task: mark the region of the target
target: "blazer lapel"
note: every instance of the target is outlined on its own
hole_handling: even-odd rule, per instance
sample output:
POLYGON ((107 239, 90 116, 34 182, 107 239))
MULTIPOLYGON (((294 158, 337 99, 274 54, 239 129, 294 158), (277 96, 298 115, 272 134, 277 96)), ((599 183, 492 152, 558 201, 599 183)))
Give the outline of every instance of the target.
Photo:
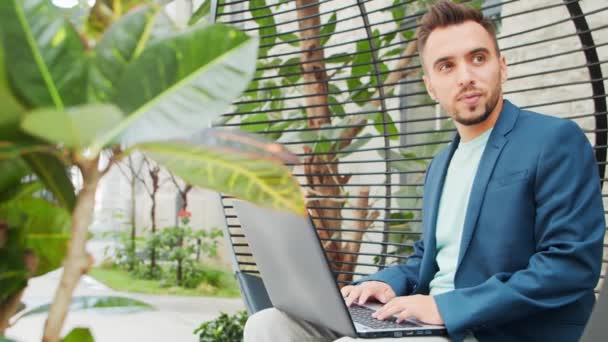
POLYGON ((509 140, 504 136, 510 132, 514 125, 519 113, 519 109, 506 100, 503 102, 503 108, 500 114, 497 122, 491 134, 485 149, 482 155, 471 191, 463 229, 457 267, 458 269, 467 250, 475 230, 487 187, 498 159, 505 145, 509 140))
MULTIPOLYGON (((427 185, 429 187, 428 196, 428 208, 424 208, 424 211, 429 214, 423 222, 426 226, 424 230, 423 240, 425 249, 423 259, 424 262, 421 271, 421 278, 424 278, 428 274, 431 278, 434 274, 434 269, 432 272, 430 266, 434 264, 436 255, 436 225, 440 200, 447 171, 450 161, 458 145, 460 139, 457 134, 450 145, 448 150, 436 156, 432 163, 432 174, 428 174, 430 180, 427 185)), ((420 283, 424 283, 422 280, 420 283)))

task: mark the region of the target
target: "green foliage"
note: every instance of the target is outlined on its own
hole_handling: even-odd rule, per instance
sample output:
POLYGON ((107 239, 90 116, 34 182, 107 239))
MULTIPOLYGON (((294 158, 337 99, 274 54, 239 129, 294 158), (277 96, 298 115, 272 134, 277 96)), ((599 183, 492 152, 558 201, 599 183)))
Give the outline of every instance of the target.
POLYGON ((195 230, 189 227, 189 217, 181 216, 181 225, 166 227, 153 234, 149 232, 143 237, 136 239, 136 249, 132 250, 130 236, 126 233, 113 234, 118 240, 114 252, 112 266, 128 271, 134 278, 159 280, 160 287, 180 286, 189 289, 197 288, 201 283, 205 283, 211 288, 216 288, 224 285, 224 273, 219 270, 209 269, 200 264, 200 258, 211 258, 217 255, 218 240, 223 236, 221 229, 215 228, 207 230, 195 230), (151 258, 153 249, 157 254, 157 267, 151 268, 145 264, 146 260, 151 258))
POLYGON ((17 97, 36 107, 51 106, 62 109, 66 106, 80 104, 86 100, 86 64, 85 49, 77 31, 49 1, 29 0, 25 1, 17 0, 7 0, 0 2, 0 17, 2 37, 5 45, 11 42, 22 42, 5 49, 6 62, 12 67, 7 70, 8 77, 11 81, 12 89, 17 97))
POLYGON ((6 218, 9 223, 9 232, 21 235, 22 243, 13 245, 22 245, 24 252, 31 251, 36 255, 38 265, 33 275, 42 275, 60 266, 65 254, 69 237, 69 231, 71 220, 69 213, 62 208, 56 206, 44 199, 28 194, 24 194, 0 205, 0 217, 6 218))
POLYGON ((94 340, 93 336, 91 332, 88 328, 74 328, 74 329, 60 341, 65 342, 93 342, 94 340))
POLYGON ((168 270, 168 265, 161 265, 158 267, 163 269, 163 274, 167 276, 161 280, 155 279, 144 279, 137 276, 133 273, 117 267, 106 264, 104 266, 91 269, 90 275, 115 290, 120 291, 161 295, 197 296, 238 298, 240 294, 237 284, 231 272, 223 269, 201 264, 197 264, 193 269, 197 272, 200 283, 195 288, 186 288, 172 285, 175 281, 175 274, 168 270))
POLYGON ((0 202, 10 199, 19 190, 18 188, 21 182, 21 179, 29 173, 29 170, 27 166, 21 158, 16 158, 13 160, 0 160, 0 173, 4 176, 0 178, 0 202))
POLYGON ((337 22, 337 13, 334 11, 331 16, 328 20, 323 26, 320 31, 320 42, 321 46, 325 46, 327 42, 328 42, 335 31, 337 22))
MULTIPOLYGON (((12 186, 12 195, 0 202, 0 281, 0 302, 2 302, 25 287, 27 279, 31 276, 43 274, 60 266, 66 252, 70 222, 69 213, 64 209, 38 196, 36 190, 41 188, 38 183, 24 183, 12 186)), ((7 164, 0 161, 0 165, 7 164)))
POLYGON ((260 41, 259 57, 265 57, 272 46, 275 42, 277 37, 277 28, 272 11, 269 6, 267 6, 266 0, 250 0, 248 3, 249 8, 254 19, 259 26, 259 35, 264 38, 260 41))
MULTIPOLYGON (((12 138, 14 139, 17 134, 14 128, 18 126, 22 114, 24 110, 22 106, 15 97, 10 90, 8 82, 8 78, 5 63, 4 51, 0 48, 0 128, 0 136, 12 138)), ((2 45, 2 38, 0 34, 0 46, 2 45)))
POLYGON ((209 20, 211 18, 207 18, 211 13, 211 9, 212 1, 210 0, 204 0, 203 2, 194 12, 188 23, 189 25, 193 25, 200 21, 205 19, 209 20))
MULTIPOLYGON (((255 63, 243 63, 243 56, 254 57, 257 41, 248 37, 243 33, 229 26, 214 25, 201 27, 196 26, 179 35, 150 43, 136 60, 131 63, 119 80, 113 100, 127 114, 127 118, 118 125, 106 137, 106 144, 118 138, 121 142, 129 145, 145 141, 172 139, 186 137, 210 125, 212 121, 224 112, 235 98, 244 90, 254 71, 255 63)), ((94 151, 104 146, 100 144, 92 147, 94 151)))
MULTIPOLYGON (((29 0, 28 7, 22 2, 10 0, 0 4, 0 12, 4 65, 16 65, 30 74, 16 74, 15 68, 6 69, 6 79, 0 81, 2 85, 7 84, 16 98, 22 101, 26 108, 35 110, 26 115, 22 124, 24 141, 37 142, 33 136, 43 139, 49 145, 44 145, 52 154, 15 151, 44 182, 58 202, 71 210, 75 201, 74 191, 65 172, 66 166, 74 161, 56 158, 63 153, 55 150, 58 142, 63 149, 75 152, 74 157, 86 154, 86 158, 95 158, 102 149, 151 141, 183 138, 209 126, 246 87, 254 72, 257 40, 250 38, 234 28, 223 25, 195 25, 182 32, 175 32, 170 28, 163 31, 157 27, 162 21, 156 6, 144 6, 111 23, 103 37, 86 53, 83 42, 74 27, 46 0, 29 0), (9 45, 9 41, 24 41, 17 47, 9 45), (52 31, 39 29, 42 25, 52 27, 52 31), (110 102, 93 105, 87 102, 110 102), (39 18, 41 12, 49 14, 39 18)), ((296 185, 293 179, 287 177, 287 168, 266 168, 263 173, 280 171, 283 179, 296 185)), ((195 177, 194 186, 216 186, 216 182, 204 182, 195 177)), ((205 147, 184 145, 188 151, 206 151, 205 147)), ((303 198, 291 208, 303 213, 303 198)), ((275 198, 275 193, 262 197, 247 197, 253 201, 264 198, 275 198)), ((13 113, 6 123, 18 124, 13 113)), ((259 160, 260 164, 277 162, 267 158, 259 160)), ((256 175, 256 169, 248 169, 246 175, 256 175)), ((123 9, 111 7, 114 13, 123 13, 123 9)), ((271 188, 265 185, 260 188, 264 191, 271 188)))
MULTIPOLYGON (((86 229, 90 221, 87 210, 76 211, 80 216, 72 221, 70 215, 75 208, 94 208, 94 196, 77 196, 70 179, 70 167, 77 166, 84 176, 83 183, 93 191, 102 174, 91 171, 103 150, 111 149, 113 153, 110 166, 136 149, 138 143, 148 143, 147 148, 195 186, 207 186, 219 191, 230 189, 232 194, 243 194, 251 201, 304 213, 304 201, 295 180, 272 153, 240 153, 228 159, 226 150, 214 150, 215 146, 192 141, 166 146, 179 154, 181 166, 161 150, 167 139, 185 139, 211 125, 246 88, 254 73, 258 41, 235 28, 224 25, 193 25, 182 32, 149 0, 98 0, 87 16, 85 31, 81 33, 50 0, 1 0, 0 5, 0 172, 0 228, 0 295, 5 299, 22 289, 28 277, 44 273, 60 266, 69 244, 69 228, 81 232, 86 229), (207 157, 215 154, 224 156, 223 163, 242 163, 237 167, 223 164, 220 173, 215 168, 220 165, 207 157), (23 179, 33 176, 40 181, 34 186, 20 184, 23 179), (204 178, 216 175, 215 181, 204 178), (249 188, 235 190, 238 185, 249 188)), ((271 152, 275 146, 256 141, 255 146, 271 152)))
POLYGON ((300 57, 293 57, 289 59, 282 63, 280 71, 279 70, 279 75, 284 77, 282 81, 283 85, 288 84, 294 84, 298 82, 301 78, 300 65, 300 57))
POLYGON ((69 211, 72 211, 76 203, 76 192, 69 176, 66 164, 55 154, 50 154, 39 152, 25 153, 21 157, 28 165, 31 170, 50 192, 57 203, 69 211))
MULTIPOLYGON (((188 288, 193 288, 199 285, 205 278, 207 274, 197 269, 197 265, 201 257, 216 257, 218 240, 222 235, 222 231, 216 228, 208 230, 201 230, 195 231, 188 225, 189 217, 182 217, 182 224, 178 226, 167 227, 151 237, 158 242, 159 256, 171 264, 170 270, 174 277, 169 279, 165 279, 164 285, 174 284, 188 288)), ((210 285, 217 285, 218 278, 210 285)), ((209 279, 213 279, 212 275, 209 279)))
POLYGON ((134 242, 136 246, 132 246, 131 232, 127 231, 112 231, 104 234, 104 237, 113 239, 116 243, 112 251, 113 255, 109 255, 109 248, 104 251, 104 256, 109 260, 111 259, 112 264, 123 270, 136 272, 142 266, 143 262, 142 258, 137 253, 143 249, 146 240, 142 237, 136 237, 134 242))
POLYGON ((151 35, 152 27, 158 18, 158 8, 150 6, 144 6, 127 14, 111 25, 95 46, 90 56, 89 89, 89 97, 97 101, 107 101, 115 96, 116 90, 114 86, 130 63, 140 55, 151 35))
POLYGON ((195 330, 194 334, 199 336, 199 342, 228 342, 241 341, 243 337, 243 330, 248 317, 247 313, 245 311, 241 311, 233 315, 229 315, 225 313, 221 313, 219 317, 214 320, 203 323, 200 327, 195 330))
POLYGON ((71 107, 65 111, 47 107, 31 111, 27 114, 21 124, 22 129, 26 132, 36 137, 80 151, 85 148, 93 144, 102 144, 96 141, 118 124, 123 118, 123 114, 116 106, 105 104, 89 104, 71 107))

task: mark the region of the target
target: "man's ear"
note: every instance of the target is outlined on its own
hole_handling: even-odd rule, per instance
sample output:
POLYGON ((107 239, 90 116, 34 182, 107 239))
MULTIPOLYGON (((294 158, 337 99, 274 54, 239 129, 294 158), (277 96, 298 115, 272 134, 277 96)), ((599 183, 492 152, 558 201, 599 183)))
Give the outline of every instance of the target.
POLYGON ((499 59, 500 68, 501 76, 501 83, 505 83, 508 78, 508 69, 505 56, 503 55, 501 55, 499 59))
POLYGON ((435 94, 435 92, 430 80, 429 79, 427 76, 428 75, 423 74, 423 79, 427 92, 432 99, 436 101, 437 101, 435 94))

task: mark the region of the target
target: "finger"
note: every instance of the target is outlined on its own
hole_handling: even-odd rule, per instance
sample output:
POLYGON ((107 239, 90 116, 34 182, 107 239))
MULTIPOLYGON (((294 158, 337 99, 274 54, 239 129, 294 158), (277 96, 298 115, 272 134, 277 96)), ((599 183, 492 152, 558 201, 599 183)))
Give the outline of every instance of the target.
POLYGON ((383 299, 382 303, 385 303, 392 299, 396 296, 393 290, 389 287, 390 288, 386 288, 383 293, 383 299))
POLYGON ((361 292, 358 302, 359 305, 362 305, 366 303, 369 298, 372 294, 372 291, 368 288, 364 288, 361 292))
POLYGON ((373 296, 381 303, 385 304, 392 298, 389 294, 393 292, 392 291, 389 287, 388 289, 384 287, 375 287, 373 293, 374 291, 373 296))
POLYGON ((356 286, 358 287, 354 287, 350 292, 345 302, 346 302, 347 307, 350 307, 354 301, 355 302, 358 299, 360 291, 360 287, 356 286))
POLYGON ((413 317, 413 314, 409 311, 406 309, 399 314, 396 320, 397 323, 400 323, 406 320, 411 317, 413 317))
POLYGON ((384 312, 386 312, 387 308, 392 305, 394 305, 391 303, 387 303, 389 304, 386 304, 381 307, 372 314, 372 318, 373 317, 377 319, 381 319, 378 317, 383 317, 384 312))
POLYGON ((346 298, 352 290, 353 286, 351 285, 346 285, 348 286, 344 286, 341 290, 341 293, 344 299, 345 298, 346 298))
POLYGON ((384 305, 381 312, 377 315, 376 319, 383 320, 388 318, 395 314, 399 313, 404 310, 406 310, 406 306, 400 303, 389 302, 389 304, 384 305))
POLYGON ((392 293, 392 289, 388 288, 383 288, 379 289, 379 293, 380 294, 376 295, 377 300, 384 304, 388 302, 392 297, 391 298, 390 293, 392 293))

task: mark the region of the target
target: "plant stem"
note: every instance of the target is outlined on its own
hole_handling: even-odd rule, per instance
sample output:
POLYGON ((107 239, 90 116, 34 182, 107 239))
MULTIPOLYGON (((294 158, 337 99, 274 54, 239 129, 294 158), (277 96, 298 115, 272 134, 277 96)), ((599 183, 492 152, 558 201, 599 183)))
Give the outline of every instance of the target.
POLYGON ((82 274, 86 273, 90 267, 91 261, 85 250, 87 239, 88 228, 92 222, 95 202, 95 194, 101 175, 97 168, 98 162, 98 158, 91 160, 84 160, 77 163, 82 173, 83 179, 83 187, 78 194, 75 207, 72 216, 71 235, 69 247, 64 263, 62 276, 49 311, 49 314, 45 323, 43 342, 55 342, 59 341, 62 327, 66 318, 71 301, 73 292, 82 274))
POLYGON ((0 337, 4 335, 5 330, 9 327, 10 318, 14 315, 18 308, 22 297, 24 292, 24 288, 15 294, 8 298, 2 303, 0 303, 0 337))

